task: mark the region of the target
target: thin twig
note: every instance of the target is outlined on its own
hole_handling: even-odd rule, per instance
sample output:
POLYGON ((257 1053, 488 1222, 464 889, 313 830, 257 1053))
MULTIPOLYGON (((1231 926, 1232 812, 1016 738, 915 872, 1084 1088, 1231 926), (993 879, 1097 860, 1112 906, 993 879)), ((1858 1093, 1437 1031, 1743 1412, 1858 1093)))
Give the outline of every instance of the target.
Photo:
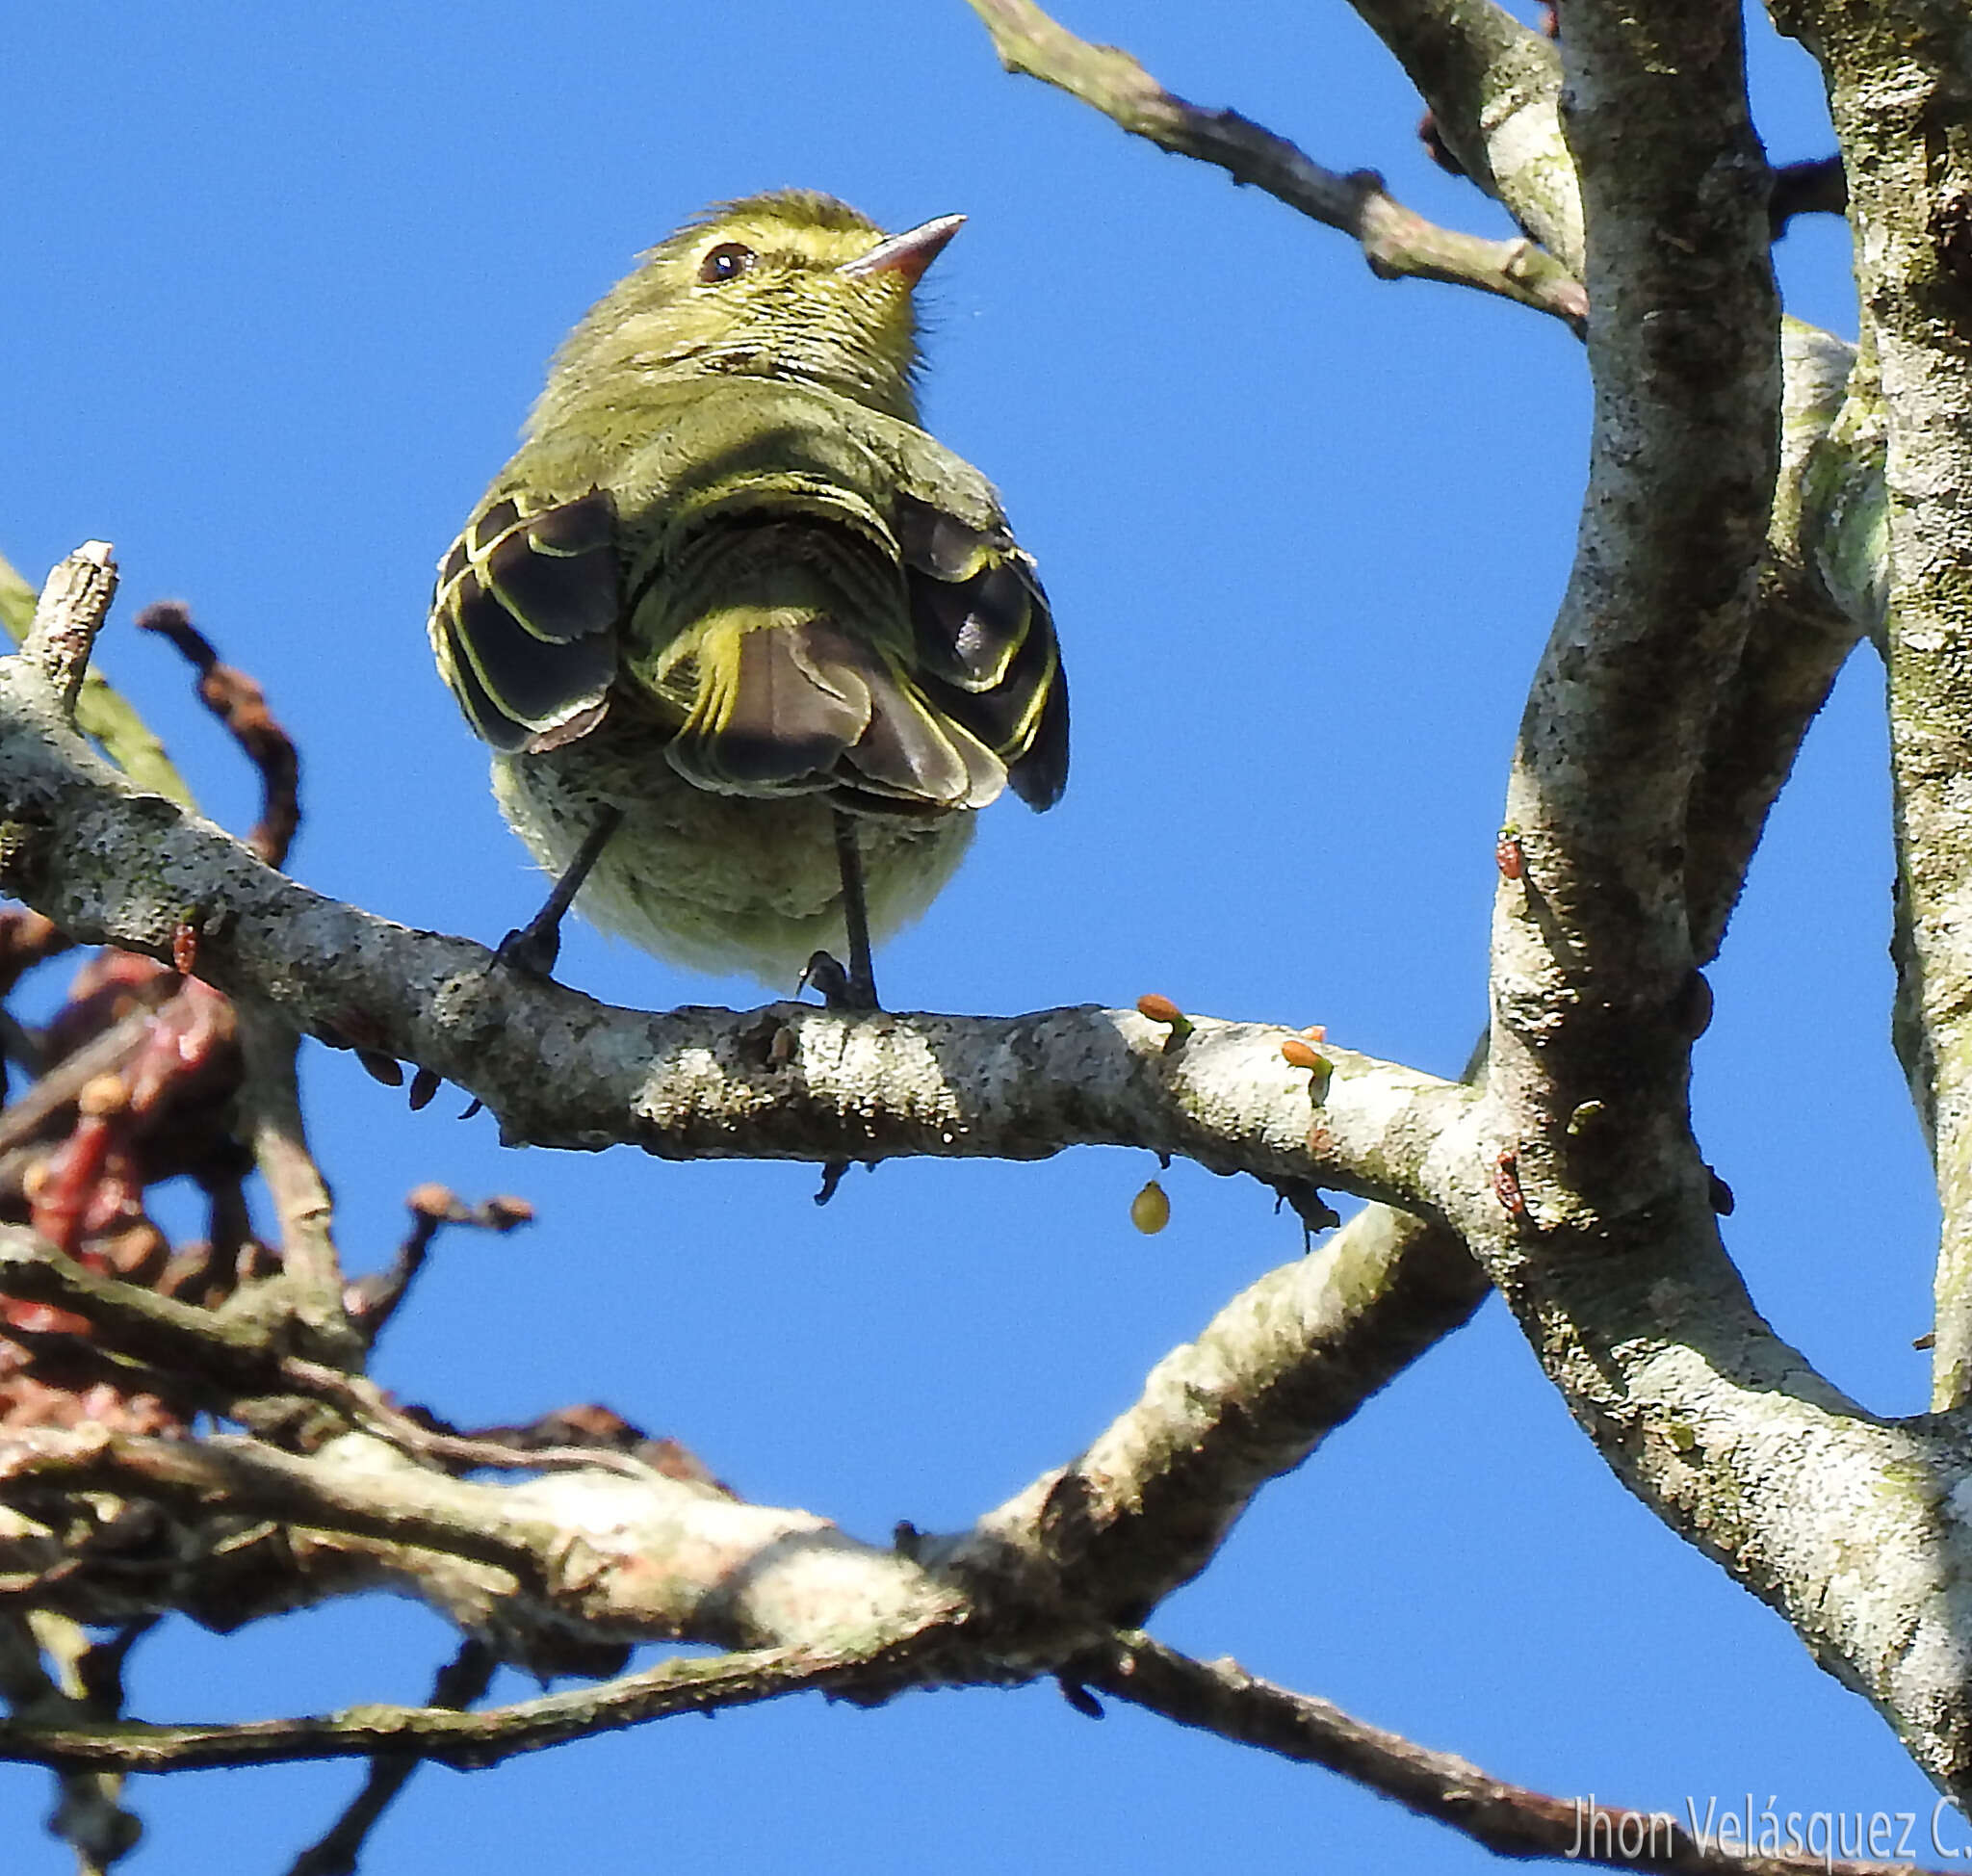
POLYGON ((64 717, 72 722, 93 643, 116 592, 118 577, 113 552, 108 542, 93 540, 84 543, 52 571, 44 585, 20 657, 41 671, 55 686, 64 717))
POLYGON ((401 1307, 423 1266, 438 1232, 447 1225, 465 1226, 504 1234, 533 1220, 533 1210, 525 1200, 499 1195, 475 1207, 468 1206, 447 1187, 433 1183, 415 1187, 405 1201, 414 1222, 390 1265, 383 1271, 366 1274, 349 1285, 345 1299, 351 1317, 372 1344, 401 1307))
POLYGON ((1550 255, 1529 240, 1492 241, 1439 227, 1396 202, 1373 169, 1340 174, 1318 166, 1294 143, 1231 110, 1205 110, 1166 90, 1127 51, 1083 41, 1028 0, 968 0, 986 26, 1004 67, 1060 88, 1158 147, 1224 168, 1237 183, 1254 185, 1306 216, 1356 238, 1372 271, 1382 278, 1419 277, 1476 288, 1559 318, 1579 332, 1588 312, 1583 287, 1550 255))
MULTIPOLYGON (((126 1014, 106 1030, 56 1064, 0 1114, 0 1154, 32 1140, 49 1119, 76 1101, 86 1084, 125 1065, 143 1049, 159 1012, 159 1005, 147 1004, 126 1014)), ((172 980, 161 977, 160 984, 169 988, 172 980)))
MULTIPOLYGON (((285 1353, 279 1347, 278 1326, 252 1313, 238 1315, 195 1307, 84 1266, 21 1228, 0 1226, 0 1294, 46 1304, 88 1318, 96 1332, 89 1352, 100 1358, 130 1356, 195 1392, 199 1404, 225 1417, 240 1399, 293 1394, 335 1407, 351 1422, 415 1456, 445 1465, 519 1471, 601 1470, 642 1480, 659 1475, 656 1469, 629 1453, 599 1447, 561 1446, 522 1449, 497 1441, 450 1433, 423 1424, 396 1406, 376 1384, 331 1365, 285 1353)), ((63 1338, 50 1355, 73 1350, 72 1339, 63 1338)))
POLYGON ((454 1466, 523 1471, 601 1470, 640 1480, 662 1475, 656 1470, 631 1454, 603 1447, 551 1446, 522 1449, 493 1440, 450 1433, 424 1425, 392 1405, 381 1389, 364 1378, 295 1357, 281 1357, 277 1363, 280 1378, 310 1397, 342 1407, 352 1421, 413 1455, 454 1466))
MULTIPOLYGON (((372 1830, 422 1762, 414 1757, 380 1755, 373 1759, 363 1786, 328 1832, 296 1858, 287 1876, 354 1876, 363 1845, 372 1830)), ((498 1667, 497 1655, 483 1643, 468 1637, 454 1657, 438 1672, 428 1706, 432 1709, 463 1710, 484 1696, 498 1667)))
POLYGON ((214 647, 193 624, 189 609, 180 601, 164 601, 145 608, 135 621, 137 628, 165 638, 195 667, 199 700, 224 725, 262 778, 263 811, 246 842, 270 866, 282 866, 300 822, 298 755, 293 740, 269 712, 262 688, 246 673, 221 662, 214 647))
POLYGON ((731 1653, 709 1658, 674 1658, 616 1681, 477 1712, 368 1705, 325 1715, 232 1724, 117 1725, 0 1723, 0 1760, 151 1772, 392 1755, 478 1769, 518 1755, 686 1712, 710 1712, 811 1691, 872 1701, 911 1683, 946 1680, 928 1657, 949 1639, 942 1623, 900 1635, 872 1636, 833 1648, 790 1648, 731 1653))
MULTIPOLYGON (((130 1645, 150 1624, 134 1623, 99 1649, 91 1648, 83 1628, 65 1617, 39 1612, 0 1617, 0 1689, 16 1723, 60 1725, 115 1721, 121 1707, 120 1666, 130 1645)), ((120 1805, 122 1775, 113 1768, 58 1767, 59 1798, 48 1827, 74 1849, 80 1876, 100 1876, 135 1847, 143 1832, 140 1820, 120 1805)))
POLYGON ((332 1359, 350 1362, 360 1353, 360 1340, 343 1309, 344 1281, 331 1233, 333 1207, 327 1187, 307 1145, 294 1068, 298 1036, 272 1008, 246 998, 238 1004, 244 1074, 240 1102, 247 1137, 277 1214, 284 1279, 296 1319, 306 1326, 332 1359))
POLYGON ((1256 1678, 1232 1661, 1200 1662, 1139 1633, 1123 1633, 1107 1647, 1066 1664, 1070 1679, 1194 1729, 1334 1771, 1508 1858, 1566 1858, 1583 1864, 1720 1876, 1918 1876, 1912 1863, 1840 1861, 1818 1855, 1733 1855, 1713 1842, 1703 1847, 1667 1812, 1648 1812, 1551 1796, 1494 1778, 1456 1756, 1434 1751, 1354 1717, 1330 1703, 1256 1678))

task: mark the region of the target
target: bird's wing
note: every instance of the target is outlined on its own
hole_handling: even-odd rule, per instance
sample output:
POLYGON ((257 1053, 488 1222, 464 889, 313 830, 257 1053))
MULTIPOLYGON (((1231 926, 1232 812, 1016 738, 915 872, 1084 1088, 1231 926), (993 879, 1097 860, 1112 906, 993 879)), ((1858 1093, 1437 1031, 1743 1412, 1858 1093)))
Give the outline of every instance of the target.
POLYGON ((912 426, 879 419, 895 482, 892 522, 905 569, 918 680, 928 701, 948 720, 964 727, 1004 763, 1013 790, 1036 811, 1052 807, 1065 790, 1069 759, 1068 690, 1051 611, 1031 560, 1016 545, 993 486, 967 463, 912 426))
POLYGON ((599 721, 617 667, 616 628, 623 609, 613 498, 600 487, 562 501, 545 498, 503 478, 487 495, 441 562, 428 628, 442 674, 479 736, 503 751, 550 748, 584 733, 599 721))
POLYGON ((969 526, 939 506, 900 493, 895 521, 905 566, 919 686, 944 717, 965 728, 1003 762, 1014 791, 1037 811, 1051 807, 1064 792, 1068 768, 1068 692, 1049 606, 1031 562, 1001 526, 991 532, 969 526))
POLYGON ((620 495, 633 551, 626 674, 679 723, 666 750, 671 765, 698 786, 755 795, 817 791, 865 812, 907 815, 987 805, 1006 786, 1006 766, 966 723, 930 699, 919 662, 909 585, 891 516, 895 490, 886 456, 870 447, 864 407, 807 386, 738 377, 728 384, 704 386, 626 470, 620 495))

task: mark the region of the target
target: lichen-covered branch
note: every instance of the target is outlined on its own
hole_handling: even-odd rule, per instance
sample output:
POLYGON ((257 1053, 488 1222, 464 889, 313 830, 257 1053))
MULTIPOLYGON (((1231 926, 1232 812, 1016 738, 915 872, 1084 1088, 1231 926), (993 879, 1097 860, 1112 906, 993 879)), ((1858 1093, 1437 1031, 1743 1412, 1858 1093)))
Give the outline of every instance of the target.
POLYGON ((1767 821, 1807 732, 1851 653, 1870 628, 1866 610, 1838 601, 1827 562, 1828 544, 1840 537, 1844 518, 1881 497, 1881 463, 1860 428, 1869 387, 1855 383, 1852 348, 1800 322, 1783 321, 1780 462, 1765 553, 1737 665, 1717 701, 1687 812, 1684 889, 1695 962, 1702 966, 1715 958, 1767 821))
POLYGON ((316 894, 268 868, 222 832, 132 789, 54 719, 43 683, 17 659, 0 662, 0 812, 15 830, 5 885, 79 938, 160 953, 195 911, 199 974, 236 996, 272 1004, 291 1027, 417 1061, 471 1090, 498 1116, 506 1140, 591 1148, 626 1141, 668 1158, 880 1159, 899 1154, 1037 1159, 1077 1143, 1131 1143, 1269 1180, 1323 1184, 1399 1203, 1420 1203, 1414 1162, 1446 1115, 1471 1097, 1457 1085, 1325 1046, 1326 1074, 1292 1066, 1280 1053, 1288 1029, 1198 1020, 1186 1037, 1138 1015, 1079 1007, 1005 1020, 880 1013, 862 1018, 789 1003, 755 1011, 624 1012, 495 966, 483 947, 393 925, 316 894), (1318 1095, 1322 1144, 1310 1145, 1318 1095))
MULTIPOLYGON (((1877 1702, 1931 1774, 1954 1793, 1972 1789, 1966 1535, 1952 1508, 1971 1455, 1949 1425, 1886 1425, 1841 1396, 1761 1321, 1718 1241, 1712 1181, 1689 1133, 1689 1044, 1707 1019, 1707 994, 1695 967, 1729 899, 1689 874, 1688 821, 1716 750, 1719 701, 1742 682, 1778 460, 1777 318, 1768 263, 1764 169, 1746 117, 1735 9, 1707 0, 1674 0, 1643 15, 1597 0, 1578 0, 1562 13, 1569 124, 1585 201, 1596 406, 1589 489, 1571 586, 1529 699, 1510 795, 1514 850, 1494 918, 1493 1050, 1486 1099, 1464 1142, 1441 1141, 1441 1211, 1463 1231, 1575 1413, 1626 1484, 1787 1618, 1830 1669, 1877 1702), (1456 1146, 1492 1170, 1492 1190, 1466 1207, 1475 1184, 1456 1146), (1861 1544, 1873 1559, 1866 1582, 1844 1560, 1861 1544)), ((1784 753, 1802 712, 1796 704, 1765 734, 1784 753)), ((1842 645, 1839 633, 1805 661, 1824 674, 1842 645)), ((1756 783, 1744 820, 1755 826, 1767 783, 1756 783)))
MULTIPOLYGON (((807 1642, 847 1621, 858 1625, 947 1608, 955 1598, 906 1556, 855 1543, 815 1514, 744 1504, 715 1488, 650 1473, 636 1479, 590 1468, 504 1484, 450 1477, 361 1433, 340 1434, 310 1454, 285 1453, 251 1438, 218 1437, 195 1443, 119 1435, 95 1427, 21 1433, 0 1447, 0 1499, 35 1521, 62 1495, 103 1491, 166 1506, 191 1531, 209 1519, 268 1519, 362 1549, 370 1563, 364 1586, 386 1583, 430 1603, 467 1630, 498 1639, 503 1657, 536 1665, 577 1639, 590 1647, 671 1638, 742 1648, 807 1642)), ((83 1619, 101 1620, 90 1570, 78 1566, 49 1591, 83 1619)), ((40 1553, 33 1531, 0 1534, 0 1568, 32 1566, 40 1553)), ((126 1553, 104 1593, 129 1597, 138 1575, 126 1553)), ((167 1568, 152 1586, 157 1607, 173 1607, 179 1585, 167 1568)))
POLYGON ((1165 90, 1128 51, 1081 40, 1029 0, 968 0, 987 27, 1003 65, 1063 90, 1160 148, 1212 164, 1314 220, 1354 237, 1374 273, 1383 277, 1419 277, 1473 287, 1527 305, 1578 326, 1587 310, 1580 284, 1569 269, 1529 240, 1491 241, 1436 226, 1395 201, 1374 170, 1336 173, 1314 163, 1293 143, 1232 110, 1206 110, 1165 90))
POLYGON ((1885 620, 1899 864, 1899 1041, 1917 1106, 1932 1139, 1943 1217, 1937 1270, 1933 1404, 1952 1409, 1972 1400, 1972 935, 1963 911, 1972 893, 1972 443, 1963 417, 1972 394, 1972 32, 1960 8, 1918 0, 1863 8, 1842 0, 1801 0, 1781 10, 1782 24, 1806 39, 1828 71, 1835 125, 1847 158, 1865 337, 1876 356, 1886 414, 1885 620))
POLYGON ((1584 273, 1583 215, 1577 177, 1560 127, 1561 60, 1554 44, 1522 25, 1493 0, 1353 0, 1357 13, 1393 53, 1430 107, 1436 130, 1469 177, 1496 197, 1521 226, 1577 278, 1584 273))
POLYGON ((986 1518, 964 1541, 964 1557, 1018 1558, 1023 1571, 1059 1586, 1055 1593, 1122 1624, 1139 1624, 1165 1596, 1204 1569, 1260 1486, 1301 1464, 1322 1440, 1428 1348, 1468 1319, 1491 1287, 1456 1235, 1407 1214, 1373 1206, 1352 1220, 1317 1253, 1273 1270, 1232 1299, 1195 1341, 1174 1350, 1153 1368, 1138 1401, 1068 1466, 1049 1472, 986 1518))
POLYGON ((101 629, 118 584, 117 568, 108 542, 91 541, 83 544, 51 572, 39 596, 26 638, 21 642, 19 656, 52 682, 62 717, 73 720, 94 639, 101 629))
POLYGON ((1580 4, 1564 20, 1573 140, 1589 215, 1590 352, 1597 394, 1590 476, 1575 567, 1524 715, 1506 807, 1518 863, 1497 896, 1490 1087, 1504 1124, 1496 1154, 1508 1212, 1543 1232, 1574 1225, 1603 1232, 1643 1214, 1710 1216, 1707 1177, 1690 1142, 1686 1098, 1690 1044, 1706 1020, 1685 879, 1687 816, 1719 700, 1740 664, 1778 464, 1777 307, 1767 256, 1764 164, 1746 111, 1736 13, 1697 0, 1640 24, 1580 4))

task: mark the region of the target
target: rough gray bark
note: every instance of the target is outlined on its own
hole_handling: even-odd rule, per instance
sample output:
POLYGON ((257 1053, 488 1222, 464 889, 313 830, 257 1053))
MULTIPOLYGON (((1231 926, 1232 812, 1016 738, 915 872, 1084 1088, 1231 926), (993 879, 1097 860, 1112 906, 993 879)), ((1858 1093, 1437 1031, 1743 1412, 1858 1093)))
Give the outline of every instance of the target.
MULTIPOLYGON (((113 1727, 67 1711, 0 1727, 0 1753, 106 1771, 388 1751, 476 1762, 615 1725, 810 1689, 879 1700, 903 1687, 1053 1677, 1351 1773, 1514 1850, 1550 1845, 1538 1795, 1487 1784, 1492 1837, 1471 1820, 1475 1775, 1335 1725, 1318 1704, 1164 1652, 1133 1630, 1209 1560, 1250 1499, 1497 1287, 1550 1378, 1620 1479, 1791 1625, 1828 1669, 1877 1705, 1943 1792, 1972 1800, 1972 1435, 1960 1417, 1972 1354, 1972 966, 1961 932, 1972 861, 1968 332, 1972 309, 1972 26, 1933 0, 1796 0, 1788 17, 1828 65, 1849 169, 1866 310, 1863 355, 1779 316, 1768 258, 1766 167, 1746 110, 1737 11, 1721 0, 1564 0, 1559 51, 1486 0, 1358 0, 1426 97, 1445 143, 1540 248, 1418 237, 1396 267, 1585 319, 1596 421, 1575 568, 1530 693, 1505 796, 1485 1080, 1455 1084, 1268 1026, 1080 1008, 1002 1020, 803 1010, 626 1012, 493 971, 480 947, 394 926, 304 891, 214 828, 119 779, 69 728, 88 632, 52 627, 0 670, 0 881, 79 938, 168 955, 195 912, 200 972, 246 1004, 261 1145, 297 1249, 292 1274, 235 1313, 151 1308, 17 1234, 0 1243, 9 1290, 86 1315, 108 1357, 196 1371, 239 1434, 191 1443, 92 1429, 16 1436, 0 1453, 0 1560, 73 1619, 132 1621, 171 1606, 232 1621, 382 1584, 422 1598, 508 1661, 610 1674, 630 1643, 674 1637, 736 1651, 486 1715, 400 1708, 234 1729, 113 1727), (1314 1212, 1317 1185, 1380 1201, 1317 1255, 1263 1277, 1159 1366, 1119 1421, 964 1531, 862 1546, 810 1512, 740 1505, 717 1488, 563 1452, 526 1483, 451 1475, 487 1454, 411 1423, 361 1379, 359 1337, 336 1310, 333 1240, 282 1068, 290 1030, 414 1061, 482 1097, 510 1139, 696 1157, 1044 1156, 1080 1142, 1129 1143, 1260 1178, 1314 1212), (1690 1133, 1690 1050, 1710 1009, 1703 978, 1803 734, 1854 644, 1880 631, 1888 660, 1905 903, 1902 1045, 1935 1147, 1947 1222, 1938 1273, 1938 1414, 1892 1422, 1849 1401, 1759 1317, 1718 1237, 1720 1191, 1690 1133), (85 1536, 104 1501, 157 1510, 156 1569, 92 1558, 85 1536)), ((1022 0, 973 0, 1005 58, 1162 143, 1231 166, 1373 248, 1360 179, 1314 171, 1283 139, 1166 93, 1127 56, 1085 46, 1022 0)))

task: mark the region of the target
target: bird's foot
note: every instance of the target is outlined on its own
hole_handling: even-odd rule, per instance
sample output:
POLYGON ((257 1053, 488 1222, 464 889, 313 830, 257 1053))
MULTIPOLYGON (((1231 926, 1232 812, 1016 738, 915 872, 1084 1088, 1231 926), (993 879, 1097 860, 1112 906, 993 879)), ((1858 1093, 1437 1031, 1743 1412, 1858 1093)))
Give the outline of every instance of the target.
POLYGON ((508 931, 494 951, 494 964, 510 968, 541 981, 551 981, 560 944, 559 915, 552 919, 537 918, 525 926, 508 931))
POLYGON ((494 961, 548 982, 558 955, 561 922, 623 819, 621 808, 608 806, 601 813, 552 889, 539 911, 527 925, 506 933, 496 950, 494 961))
POLYGON ((828 1009, 847 1013, 867 1013, 880 1008, 872 980, 844 968, 833 954, 825 951, 817 951, 811 957, 797 984, 797 992, 813 987, 820 994, 828 1009))

